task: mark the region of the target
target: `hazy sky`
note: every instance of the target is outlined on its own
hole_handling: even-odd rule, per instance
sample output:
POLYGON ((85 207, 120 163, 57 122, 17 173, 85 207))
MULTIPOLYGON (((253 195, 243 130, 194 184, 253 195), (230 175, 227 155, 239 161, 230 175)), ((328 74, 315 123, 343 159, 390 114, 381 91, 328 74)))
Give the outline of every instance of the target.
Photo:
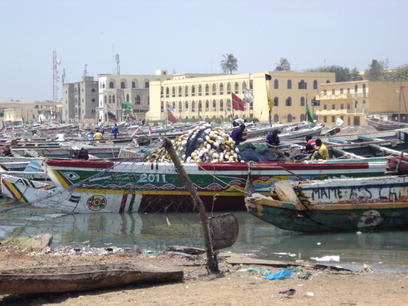
POLYGON ((338 65, 352 69, 365 70, 373 59, 389 61, 389 68, 408 64, 407 14, 408 0, 249 0, 78 0, 0 0, 0 101, 16 100, 27 101, 53 100, 53 78, 52 69, 53 51, 55 50, 61 63, 58 67, 60 79, 64 68, 67 82, 79 82, 86 64, 88 74, 96 78, 98 74, 115 72, 114 54, 120 54, 120 74, 155 74, 156 70, 165 69, 170 73, 221 73, 220 63, 224 54, 231 53, 238 59, 238 73, 250 73, 273 70, 281 57, 287 58, 293 70, 299 71, 329 65, 338 65))

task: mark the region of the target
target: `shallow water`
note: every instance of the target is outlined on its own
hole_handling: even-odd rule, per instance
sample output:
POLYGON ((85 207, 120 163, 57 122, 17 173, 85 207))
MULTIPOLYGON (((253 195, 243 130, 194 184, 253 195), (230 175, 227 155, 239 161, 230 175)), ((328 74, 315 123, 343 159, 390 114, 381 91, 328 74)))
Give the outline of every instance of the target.
MULTIPOLYGON (((177 245, 203 247, 203 243, 198 214, 187 213, 179 214, 127 214, 123 215, 115 214, 87 214, 65 215, 46 210, 24 207, 0 214, 0 237, 4 237, 16 235, 33 236, 44 233, 52 233, 54 237, 52 247, 57 248, 65 246, 85 248, 93 247, 97 248, 110 246, 131 249, 136 245, 148 252, 163 251, 168 245, 177 245)), ((260 220, 245 212, 233 212, 239 223, 239 235, 233 246, 222 250, 223 251, 240 253, 257 258, 294 262, 309 261, 323 264, 341 266, 345 268, 360 269, 366 264, 376 271, 396 272, 408 271, 408 232, 402 231, 363 233, 356 232, 341 233, 305 234, 282 230, 260 220)), ((6 204, 0 204, 0 208, 11 207, 17 203, 10 202, 6 204)))

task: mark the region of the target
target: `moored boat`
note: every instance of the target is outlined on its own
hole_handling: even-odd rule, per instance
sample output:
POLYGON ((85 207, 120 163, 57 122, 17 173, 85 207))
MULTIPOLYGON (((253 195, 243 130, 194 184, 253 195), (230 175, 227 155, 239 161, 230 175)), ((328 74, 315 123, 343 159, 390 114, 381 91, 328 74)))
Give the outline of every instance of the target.
POLYGON ((274 197, 255 194, 245 198, 247 211, 253 215, 271 224, 283 229, 304 232, 357 231, 388 229, 408 229, 408 178, 405 174, 388 176, 345 179, 330 179, 319 181, 315 180, 294 182, 282 181, 275 184, 273 188, 274 197))
MULTIPOLYGON (((110 161, 64 159, 62 160, 43 160, 42 165, 52 184, 41 185, 37 182, 19 178, 11 180, 9 176, 3 175, 2 188, 3 195, 24 203, 29 202, 36 206, 49 207, 71 212, 155 212, 190 211, 194 210, 189 194, 174 164, 166 162, 161 163, 110 161)), ((229 211, 244 210, 244 196, 247 180, 253 185, 255 192, 268 194, 270 186, 281 180, 322 179, 338 177, 357 177, 376 176, 384 174, 386 161, 372 162, 351 160, 346 162, 330 160, 326 162, 311 161, 307 163, 279 162, 253 163, 182 163, 185 169, 207 209, 213 211, 229 211)))

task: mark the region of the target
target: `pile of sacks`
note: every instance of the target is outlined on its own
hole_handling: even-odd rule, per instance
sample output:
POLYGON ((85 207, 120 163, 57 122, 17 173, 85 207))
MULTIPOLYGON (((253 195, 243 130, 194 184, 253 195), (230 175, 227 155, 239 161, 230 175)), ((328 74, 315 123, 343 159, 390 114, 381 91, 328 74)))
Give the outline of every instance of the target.
MULTIPOLYGON (((186 134, 180 136, 172 142, 174 148, 181 161, 189 163, 194 162, 198 163, 202 162, 206 163, 225 162, 240 162, 241 158, 239 154, 239 150, 230 136, 218 127, 212 127, 211 124, 204 124, 194 128, 186 134)), ((161 147, 153 151, 146 159, 147 162, 164 162, 171 161, 171 159, 165 148, 161 147)))

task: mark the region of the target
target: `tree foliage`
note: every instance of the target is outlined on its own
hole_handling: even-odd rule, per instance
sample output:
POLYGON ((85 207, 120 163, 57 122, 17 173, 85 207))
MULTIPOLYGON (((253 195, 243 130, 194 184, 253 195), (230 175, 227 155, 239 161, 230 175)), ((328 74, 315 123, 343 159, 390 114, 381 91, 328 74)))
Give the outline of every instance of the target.
POLYGON ((370 81, 375 81, 384 80, 384 74, 385 74, 384 70, 388 68, 388 60, 384 61, 379 61, 373 58, 372 62, 367 70, 365 70, 365 78, 370 81))
POLYGON ((387 81, 408 81, 408 65, 404 65, 385 73, 384 74, 384 79, 387 81))
POLYGON ((225 74, 226 74, 229 72, 231 75, 233 71, 237 71, 238 66, 237 61, 233 54, 227 54, 223 55, 224 59, 220 62, 220 65, 222 69, 225 74))
POLYGON ((338 82, 344 82, 358 80, 356 79, 360 78, 357 68, 354 68, 351 72, 349 68, 336 65, 331 65, 329 66, 325 66, 314 69, 311 69, 308 71, 313 72, 330 72, 335 73, 335 81, 338 82))
POLYGON ((280 57, 280 61, 279 63, 275 63, 276 66, 274 71, 291 71, 291 66, 288 60, 287 59, 282 57, 281 59, 280 57))

